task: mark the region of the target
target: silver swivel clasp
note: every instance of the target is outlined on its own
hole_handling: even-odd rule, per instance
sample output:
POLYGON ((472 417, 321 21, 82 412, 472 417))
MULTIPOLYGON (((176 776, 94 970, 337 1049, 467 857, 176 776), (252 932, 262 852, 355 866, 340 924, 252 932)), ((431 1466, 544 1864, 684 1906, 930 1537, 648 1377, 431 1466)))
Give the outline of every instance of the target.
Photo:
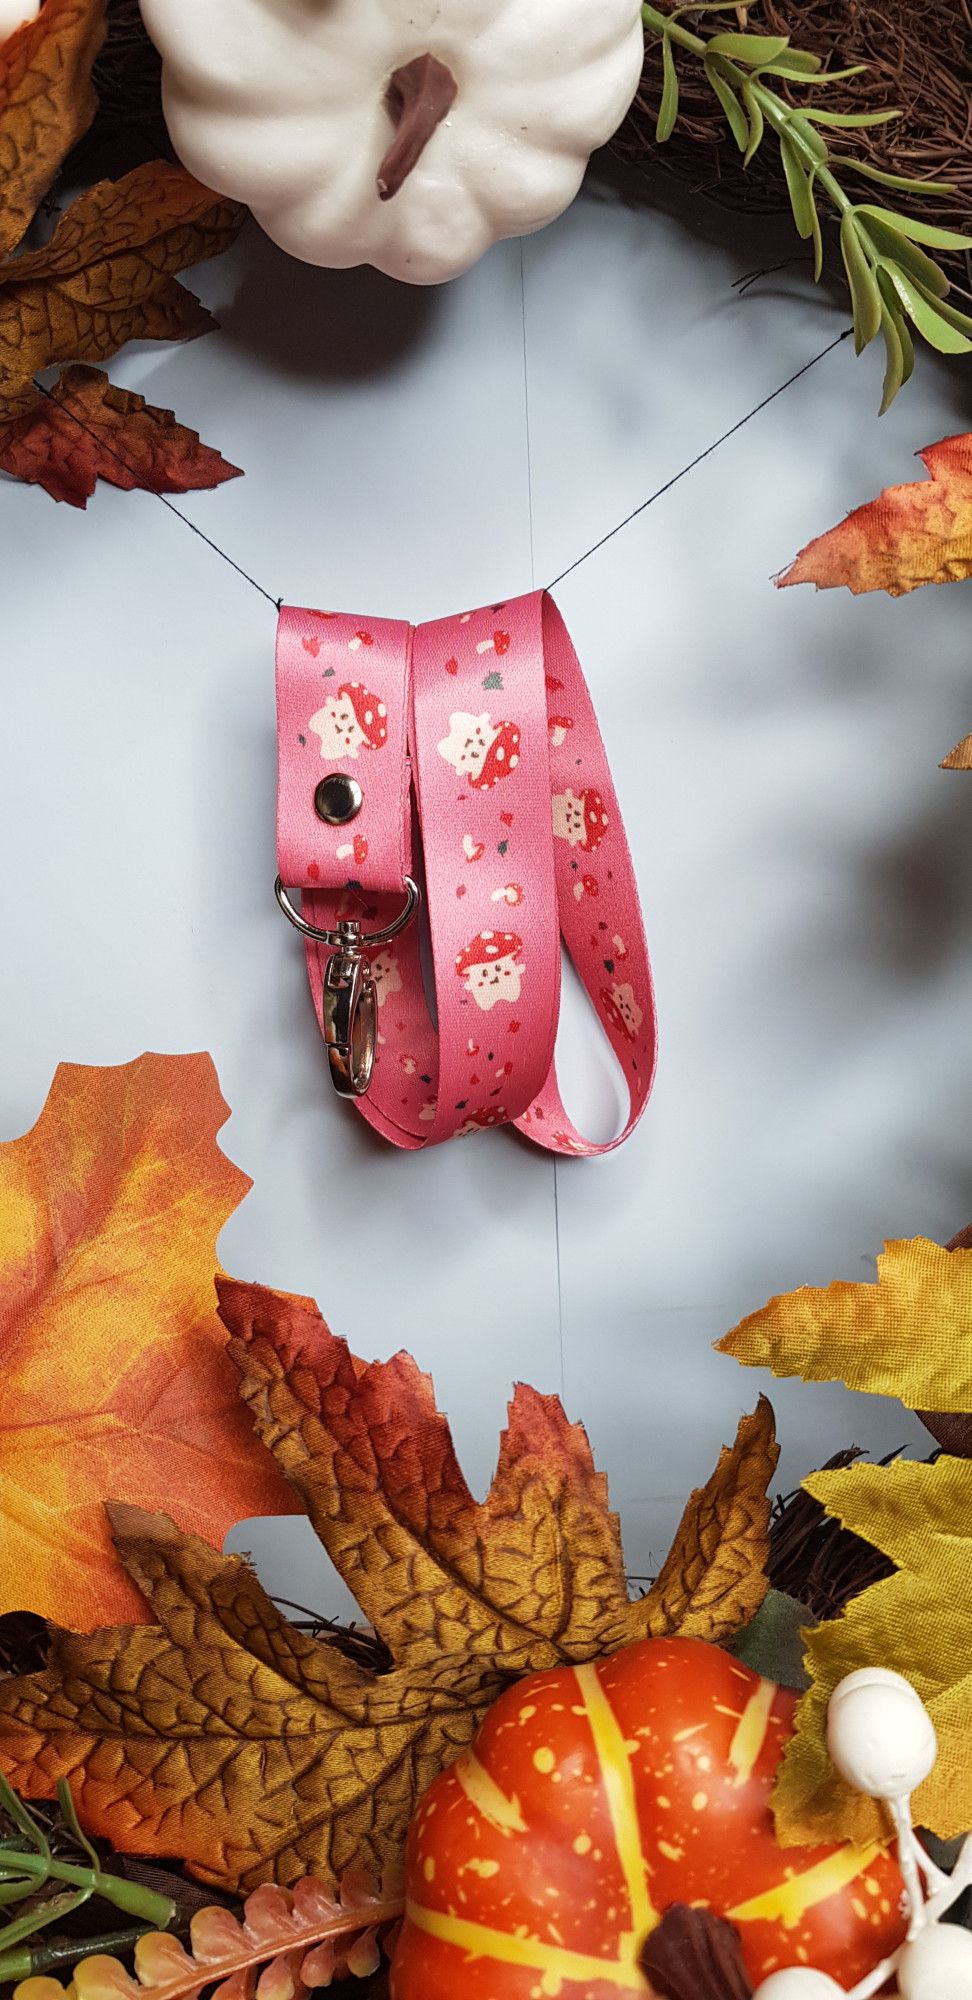
POLYGON ((322 993, 322 1023, 332 1082, 339 1096, 357 1097, 367 1093, 373 1073, 377 1046, 377 991, 359 922, 349 918, 338 925, 339 946, 326 960, 322 993))
POLYGON ((309 924, 291 902, 279 876, 274 885, 276 900, 290 922, 305 938, 329 946, 322 987, 322 1025, 332 1083, 339 1096, 355 1098, 366 1095, 372 1081, 378 1045, 378 995, 368 953, 394 938, 410 922, 419 902, 419 888, 409 876, 404 879, 406 903, 392 922, 378 931, 365 933, 355 918, 343 918, 334 929, 325 929, 309 924))

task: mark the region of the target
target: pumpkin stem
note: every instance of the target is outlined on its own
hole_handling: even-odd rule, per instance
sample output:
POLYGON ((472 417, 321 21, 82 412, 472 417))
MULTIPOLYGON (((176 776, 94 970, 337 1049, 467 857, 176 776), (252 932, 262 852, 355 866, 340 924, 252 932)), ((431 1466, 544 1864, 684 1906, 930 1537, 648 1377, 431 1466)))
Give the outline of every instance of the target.
POLYGON ((386 107, 397 128, 395 136, 378 169, 377 186, 380 199, 389 200, 399 191, 441 121, 445 117, 456 97, 458 87, 450 68, 427 52, 397 68, 390 78, 385 99, 386 107))

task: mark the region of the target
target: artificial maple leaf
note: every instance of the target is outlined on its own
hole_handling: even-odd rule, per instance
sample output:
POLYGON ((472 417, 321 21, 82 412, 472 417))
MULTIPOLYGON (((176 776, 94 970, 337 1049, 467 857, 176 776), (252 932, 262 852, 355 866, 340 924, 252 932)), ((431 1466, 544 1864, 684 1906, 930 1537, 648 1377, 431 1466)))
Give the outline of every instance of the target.
POLYGON ((0 256, 6 255, 21 241, 60 164, 91 124, 98 104, 91 79, 93 62, 105 38, 105 0, 46 0, 40 12, 0 43, 0 256))
POLYGON ((147 1055, 120 1067, 59 1066, 42 1114, 30 1132, 0 1147, 0 1609, 24 1609, 87 1627, 118 1617, 145 1617, 145 1603, 114 1558, 101 1501, 112 1492, 150 1506, 164 1499, 182 1524, 219 1537, 242 1516, 293 1510, 293 1497, 255 1437, 238 1397, 214 1294, 216 1234, 252 1183, 217 1147, 216 1134, 228 1115, 210 1057, 147 1055))
MULTIPOLYGON (((630 1640, 673 1630, 671 1606, 652 1593, 634 1604, 628 1599, 618 1524, 582 1427, 569 1424, 557 1399, 517 1388, 490 1493, 481 1505, 469 1494, 429 1381, 406 1354, 366 1367, 327 1329, 311 1301, 221 1279, 221 1309, 256 1425, 301 1496, 331 1558, 392 1653, 393 1670, 379 1676, 287 1623, 241 1557, 224 1557, 162 1518, 113 1507, 119 1555, 153 1607, 157 1625, 101 1631, 89 1638, 57 1633, 46 1672, 0 1682, 0 1762, 23 1793, 45 1797, 67 1775, 86 1825, 127 1852, 178 1853, 201 1879, 247 1889, 272 1878, 288 1886, 310 1868, 334 1882, 352 1862, 377 1872, 400 1859, 413 1804, 439 1770, 467 1744, 487 1706, 510 1680, 541 1667, 587 1660, 630 1640)), ((728 1535, 748 1538, 755 1577, 747 1592, 719 1590, 708 1609, 700 1576, 684 1591, 688 1630, 719 1638, 735 1628, 741 1596, 762 1597, 768 1501, 726 1506, 727 1483, 764 1491, 775 1463, 771 1414, 764 1402, 741 1426, 736 1450, 717 1470, 719 1501, 708 1488, 689 1503, 690 1514, 720 1512, 728 1535)))
POLYGON ((965 770, 972 769, 972 733, 957 743, 941 762, 940 769, 956 769, 965 770))
POLYGON ((913 1796, 916 1821, 947 1840, 972 1826, 972 1762, 968 1750, 972 1719, 972 1658, 968 1641, 972 1622, 972 1462, 942 1456, 933 1464, 899 1461, 889 1467, 866 1464, 811 1475, 805 1487, 844 1526, 882 1550, 898 1571, 853 1599, 840 1617, 807 1633, 807 1661, 813 1683, 798 1708, 796 1734, 787 1747, 775 1797, 777 1834, 785 1845, 847 1837, 862 1843, 888 1834, 882 1806, 851 1790, 837 1775, 826 1752, 826 1705, 839 1680, 854 1670, 877 1665, 904 1674, 927 1705, 938 1734, 939 1754, 935 1769, 913 1796))
POLYGON ((240 474, 240 469, 226 462, 217 451, 201 444, 197 433, 176 422, 173 412, 149 405, 142 396, 113 387, 103 372, 80 364, 65 371, 53 391, 36 406, 8 423, 0 422, 0 468, 25 481, 39 484, 55 499, 84 508, 100 477, 125 490, 136 488, 162 493, 212 487, 240 474))
POLYGON ((628 1604, 618 1519, 608 1511, 606 1480, 596 1471, 584 1428, 568 1424, 559 1400, 520 1386, 514 1397, 491 1492, 483 1508, 474 1503, 456 1458, 447 1421, 436 1409, 432 1384, 407 1354, 364 1368, 329 1331, 313 1301, 220 1277, 220 1308, 255 1427, 298 1492, 333 1563, 351 1584, 360 1605, 399 1663, 437 1668, 443 1617, 458 1647, 461 1628, 477 1652, 484 1645, 519 1674, 563 1660, 585 1659, 644 1635, 729 1636, 753 1617, 766 1592, 769 1510, 765 1489, 776 1462, 772 1409, 763 1397, 755 1414, 742 1420, 733 1450, 723 1452, 709 1483, 690 1498, 669 1557, 651 1593, 635 1606, 628 1604), (555 1650, 537 1647, 543 1633, 555 1650))
POLYGON ((187 339, 213 328, 215 322, 191 292, 177 282, 176 273, 227 248, 238 232, 245 212, 202 186, 178 166, 160 160, 139 167, 117 182, 98 182, 64 213, 48 244, 0 263, 0 412, 6 420, 36 405, 39 396, 32 378, 38 370, 57 361, 104 361, 130 339, 187 339))
POLYGON ((931 479, 888 488, 875 500, 852 511, 842 523, 810 542, 777 581, 781 587, 812 581, 819 590, 844 585, 856 594, 880 589, 897 597, 925 584, 962 580, 972 574, 972 433, 946 438, 918 452, 931 479))
POLYGON ((839 1281, 825 1288, 806 1287, 774 1297, 765 1307, 744 1319, 717 1346, 747 1366, 769 1366, 778 1377, 797 1375, 812 1381, 840 1380, 850 1389, 897 1397, 912 1408, 961 1413, 972 1411, 972 1248, 948 1249, 922 1237, 888 1242, 877 1260, 877 1283, 839 1281))

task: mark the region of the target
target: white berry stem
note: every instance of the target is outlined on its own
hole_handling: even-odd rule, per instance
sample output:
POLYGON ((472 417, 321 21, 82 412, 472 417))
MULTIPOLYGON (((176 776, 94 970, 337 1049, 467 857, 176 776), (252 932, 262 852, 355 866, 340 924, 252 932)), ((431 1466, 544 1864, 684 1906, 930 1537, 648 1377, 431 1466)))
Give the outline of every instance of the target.
POLYGON ((847 2000, 872 2000, 872 1996, 881 1992, 895 1971, 900 1954, 896 1953, 891 1957, 886 1959, 852 1989, 848 1993, 847 2000))
POLYGON ((910 1796, 892 1798, 888 1802, 896 1827, 899 1859, 909 1911, 908 1939, 913 1938, 927 1921, 924 1892, 921 1885, 920 1845, 914 1832, 910 1796))

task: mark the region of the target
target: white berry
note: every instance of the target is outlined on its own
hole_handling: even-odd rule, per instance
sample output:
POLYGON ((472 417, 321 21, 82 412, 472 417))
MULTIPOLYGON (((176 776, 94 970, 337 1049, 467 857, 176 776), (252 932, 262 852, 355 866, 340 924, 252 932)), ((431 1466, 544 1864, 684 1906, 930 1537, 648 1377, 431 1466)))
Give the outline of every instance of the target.
POLYGON ((827 1975, 807 1967, 792 1967, 772 1974, 756 1989, 753 2000, 846 2000, 845 1990, 827 1975))
POLYGON ((831 1698, 828 1712, 827 1745, 830 1758, 839 1773, 855 1790, 880 1800, 903 1800, 917 1789, 933 1768, 937 1755, 937 1740, 931 1718, 912 1685, 901 1676, 884 1669, 870 1667, 851 1674, 839 1684, 831 1698))
POLYGON ((972 1932, 954 1925, 933 1924, 921 1931, 904 1948, 898 1960, 897 1975, 901 2000, 969 2000, 972 1995, 972 1932))

